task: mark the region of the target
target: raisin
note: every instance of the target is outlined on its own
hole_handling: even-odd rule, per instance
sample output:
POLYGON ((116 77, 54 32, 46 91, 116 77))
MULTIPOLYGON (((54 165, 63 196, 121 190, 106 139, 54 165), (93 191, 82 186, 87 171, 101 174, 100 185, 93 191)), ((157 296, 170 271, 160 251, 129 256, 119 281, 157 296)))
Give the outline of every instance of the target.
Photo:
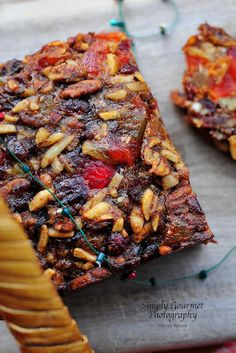
POLYGON ((129 39, 125 39, 121 41, 118 46, 120 48, 118 49, 125 50, 129 50, 131 47, 131 40, 129 39))
POLYGON ((128 187, 127 188, 128 192, 128 196, 135 202, 139 202, 141 198, 143 191, 145 190, 149 183, 149 181, 148 179, 138 178, 136 179, 131 181, 128 187))
POLYGON ((9 149, 20 159, 23 161, 27 159, 34 146, 33 140, 29 139, 24 139, 19 141, 15 136, 13 139, 12 137, 8 143, 8 145, 9 149))
POLYGON ((70 113, 87 113, 90 109, 89 103, 85 100, 78 99, 74 98, 76 99, 70 99, 63 101, 62 106, 62 110, 64 110, 67 114, 70 113))
POLYGON ((84 204, 87 199, 88 193, 88 189, 85 183, 82 178, 78 175, 71 177, 67 176, 67 177, 64 176, 56 179, 54 183, 57 195, 61 201, 67 205, 76 206, 75 208, 77 208, 83 204, 84 204))
POLYGON ((215 113, 216 111, 216 106, 214 102, 209 99, 205 98, 201 100, 200 101, 200 102, 204 107, 205 108, 211 113, 215 113))
POLYGON ((13 212, 20 212, 25 211, 28 207, 29 202, 31 201, 33 197, 33 193, 31 192, 22 192, 20 196, 13 195, 9 195, 8 198, 8 203, 10 207, 13 212))
POLYGON ((125 64, 121 67, 120 72, 122 74, 131 74, 137 71, 138 71, 138 69, 136 65, 131 63, 127 63, 125 64))
POLYGON ((7 62, 3 66, 0 70, 0 75, 4 76, 7 75, 13 75, 18 73, 24 68, 24 64, 19 60, 14 59, 7 62))
POLYGON ((109 252, 113 255, 119 255, 124 252, 126 248, 130 241, 130 238, 126 238, 121 235, 120 233, 116 232, 114 233, 112 233, 110 237, 109 237, 107 241, 108 247, 109 252))

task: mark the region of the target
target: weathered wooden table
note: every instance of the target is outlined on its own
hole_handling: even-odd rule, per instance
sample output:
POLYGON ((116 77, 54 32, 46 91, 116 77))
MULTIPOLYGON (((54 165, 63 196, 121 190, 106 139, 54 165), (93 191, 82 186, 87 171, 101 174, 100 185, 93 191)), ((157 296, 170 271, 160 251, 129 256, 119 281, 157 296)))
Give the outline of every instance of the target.
MULTIPOLYGON (((113 279, 78 292, 69 294, 65 299, 82 330, 87 334, 97 353, 105 353, 152 352, 166 349, 201 345, 236 338, 236 255, 229 259, 227 263, 205 281, 195 279, 155 288, 145 287, 113 279), (202 309, 192 310, 198 316, 194 322, 187 317, 182 323, 178 318, 170 322, 164 318, 150 318, 144 304, 170 304, 175 302, 181 304, 202 303, 202 309)), ((236 163, 207 144, 190 128, 185 125, 181 115, 169 102, 169 91, 179 86, 184 66, 184 61, 180 49, 190 34, 195 33, 198 25, 206 20, 211 24, 222 26, 227 30, 236 34, 236 0, 177 0, 181 15, 181 21, 173 34, 165 38, 155 38, 137 42, 139 64, 154 93, 158 98, 161 111, 168 129, 190 168, 192 184, 207 215, 210 224, 218 240, 219 244, 200 247, 153 261, 138 270, 139 278, 146 279, 154 275, 159 279, 170 278, 180 275, 187 274, 209 267, 221 258, 236 242, 236 163)), ((38 49, 42 45, 51 40, 65 38, 79 32, 110 30, 108 20, 116 15, 118 9, 114 0, 0 0, 0 62, 14 57, 19 58, 38 49)), ((156 0, 126 0, 125 4, 127 17, 130 21, 130 29, 136 28, 140 31, 157 27, 160 22, 168 21, 173 14, 170 7, 156 0)), ((0 328, 0 353, 15 353, 19 350, 2 322, 0 328)), ((164 309, 156 312, 163 316, 164 309)), ((176 311, 186 312, 186 309, 176 311)))

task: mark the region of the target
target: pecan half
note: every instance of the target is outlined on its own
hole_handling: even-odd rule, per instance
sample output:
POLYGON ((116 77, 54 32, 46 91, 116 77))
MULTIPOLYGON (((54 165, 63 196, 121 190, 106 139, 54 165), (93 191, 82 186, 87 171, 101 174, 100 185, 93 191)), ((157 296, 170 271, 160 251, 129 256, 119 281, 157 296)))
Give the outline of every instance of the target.
POLYGON ((96 92, 97 91, 102 87, 102 82, 99 80, 95 80, 89 79, 91 80, 87 80, 81 81, 75 84, 69 85, 66 89, 61 92, 61 98, 78 98, 82 95, 84 95, 96 92))

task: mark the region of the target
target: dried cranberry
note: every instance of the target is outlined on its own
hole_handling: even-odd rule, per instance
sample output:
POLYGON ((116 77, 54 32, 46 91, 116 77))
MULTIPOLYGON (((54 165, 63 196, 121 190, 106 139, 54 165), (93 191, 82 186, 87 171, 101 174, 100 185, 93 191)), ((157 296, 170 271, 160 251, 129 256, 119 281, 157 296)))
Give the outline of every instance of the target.
POLYGON ((100 189, 106 187, 109 183, 111 179, 115 172, 113 167, 104 163, 100 161, 91 161, 89 165, 85 167, 85 168, 83 172, 83 177, 87 182, 89 186, 90 189, 100 189))
POLYGON ((0 122, 4 120, 4 113, 0 112, 0 122))
POLYGON ((120 233, 114 232, 116 233, 112 233, 110 237, 108 239, 108 249, 110 253, 114 255, 118 255, 124 252, 126 248, 130 241, 130 239, 128 238, 123 237, 120 233))

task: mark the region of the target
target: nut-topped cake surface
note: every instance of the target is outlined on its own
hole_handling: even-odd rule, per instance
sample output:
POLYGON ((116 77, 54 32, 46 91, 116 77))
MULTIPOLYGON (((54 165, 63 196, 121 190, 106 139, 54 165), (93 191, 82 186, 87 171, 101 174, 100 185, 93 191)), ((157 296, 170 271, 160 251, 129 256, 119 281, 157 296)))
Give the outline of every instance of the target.
POLYGON ((164 255, 195 244, 209 241, 213 236, 208 226, 203 212, 190 185, 188 170, 170 139, 161 120, 156 101, 153 97, 138 68, 132 53, 130 40, 121 32, 94 34, 80 34, 64 42, 56 41, 44 46, 35 54, 26 56, 22 61, 12 60, 0 65, 0 134, 5 144, 0 147, 0 193, 4 196, 16 218, 26 230, 36 250, 42 266, 58 287, 76 289, 109 277, 114 273, 120 274, 128 272, 141 263, 155 256, 164 255), (61 214, 62 209, 47 190, 37 184, 28 174, 24 172, 8 150, 13 152, 49 190, 53 193, 66 205, 94 248, 98 251, 105 254, 110 264, 104 262, 100 268, 97 264, 97 256, 70 219, 61 214))

